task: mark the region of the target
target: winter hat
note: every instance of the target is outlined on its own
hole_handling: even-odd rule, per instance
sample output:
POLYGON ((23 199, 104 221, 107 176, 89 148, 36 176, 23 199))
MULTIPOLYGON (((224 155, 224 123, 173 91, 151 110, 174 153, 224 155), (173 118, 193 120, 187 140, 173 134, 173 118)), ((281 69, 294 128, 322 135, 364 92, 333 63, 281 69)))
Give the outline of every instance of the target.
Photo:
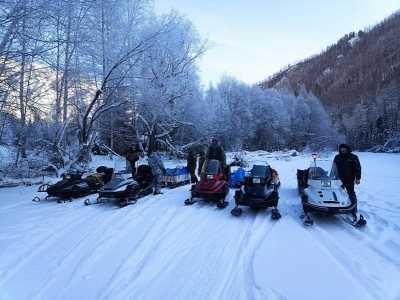
POLYGON ((343 148, 347 149, 349 153, 352 151, 350 146, 347 144, 343 144, 345 143, 341 144, 340 144, 338 148, 339 152, 341 148, 343 148))

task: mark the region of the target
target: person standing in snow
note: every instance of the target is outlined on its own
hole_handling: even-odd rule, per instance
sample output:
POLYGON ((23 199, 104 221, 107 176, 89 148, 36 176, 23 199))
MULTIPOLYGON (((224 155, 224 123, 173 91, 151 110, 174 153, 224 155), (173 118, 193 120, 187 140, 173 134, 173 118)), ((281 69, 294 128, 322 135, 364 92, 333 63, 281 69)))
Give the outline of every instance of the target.
POLYGON ((361 176, 361 165, 358 156, 352 153, 350 146, 346 144, 341 144, 339 147, 339 154, 335 156, 334 161, 337 169, 338 175, 343 184, 343 186, 346 190, 352 203, 357 203, 357 197, 354 188, 354 184, 360 184, 361 176))
POLYGON ((227 167, 226 161, 226 157, 225 152, 223 148, 219 143, 219 142, 216 138, 212 138, 206 155, 206 159, 209 160, 217 160, 221 163, 221 167, 225 174, 227 179, 229 180, 230 173, 230 169, 228 165, 227 167))
POLYGON ((163 176, 165 173, 165 168, 162 160, 160 155, 157 150, 157 148, 155 145, 151 145, 148 152, 148 163, 152 171, 153 176, 154 180, 154 195, 162 194, 161 189, 161 184, 163 176))
POLYGON ((224 169, 226 165, 226 158, 224 150, 216 138, 212 138, 206 155, 206 159, 209 160, 216 160, 220 161, 221 164, 224 169))
POLYGON ((140 146, 138 144, 133 147, 128 148, 126 152, 126 158, 130 166, 132 174, 132 176, 135 176, 137 170, 136 167, 136 162, 139 160, 141 152, 140 146))
POLYGON ((196 168, 200 173, 201 171, 205 160, 206 152, 206 148, 201 142, 199 143, 194 143, 189 146, 188 150, 187 163, 187 167, 189 171, 191 179, 191 184, 195 184, 199 181, 198 180, 196 173, 196 168), (197 167, 197 162, 199 156, 199 162, 197 167))

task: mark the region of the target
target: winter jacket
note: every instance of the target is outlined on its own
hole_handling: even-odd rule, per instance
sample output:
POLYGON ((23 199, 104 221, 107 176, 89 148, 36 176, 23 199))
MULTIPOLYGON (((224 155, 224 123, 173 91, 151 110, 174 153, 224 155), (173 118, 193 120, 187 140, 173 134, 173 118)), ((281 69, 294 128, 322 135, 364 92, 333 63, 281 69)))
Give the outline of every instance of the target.
POLYGON ((206 153, 206 150, 204 146, 200 144, 194 144, 189 147, 189 149, 187 159, 187 169, 188 167, 190 173, 193 174, 195 173, 197 162, 197 156, 201 157, 200 158, 199 163, 199 170, 201 170, 204 163, 206 153))
POLYGON ((348 149, 348 153, 344 154, 339 153, 339 154, 335 156, 334 161, 336 165, 339 178, 341 179, 343 183, 354 183, 355 180, 361 180, 361 165, 357 155, 351 153, 351 148, 347 145, 343 144, 338 147, 343 149, 343 147, 348 149))
POLYGON ((126 158, 129 162, 134 164, 135 163, 139 160, 140 156, 139 157, 140 152, 134 151, 128 151, 126 155, 126 158))
POLYGON ((223 167, 223 169, 226 165, 226 158, 225 153, 222 147, 223 146, 209 146, 209 148, 206 156, 207 160, 216 160, 220 161, 223 167))
POLYGON ((148 159, 148 163, 152 170, 153 176, 160 178, 165 172, 165 168, 162 160, 161 157, 158 152, 153 152, 149 155, 148 159))

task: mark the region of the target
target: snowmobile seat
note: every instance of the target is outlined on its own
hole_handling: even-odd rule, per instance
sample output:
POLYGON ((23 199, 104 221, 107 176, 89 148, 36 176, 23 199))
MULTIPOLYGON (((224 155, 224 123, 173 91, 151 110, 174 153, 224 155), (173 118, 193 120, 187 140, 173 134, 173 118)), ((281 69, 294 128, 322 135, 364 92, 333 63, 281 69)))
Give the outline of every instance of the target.
POLYGON ((109 168, 104 166, 101 166, 96 169, 97 174, 98 173, 102 173, 104 174, 103 181, 105 184, 109 182, 112 178, 114 171, 114 169, 113 168, 109 168))

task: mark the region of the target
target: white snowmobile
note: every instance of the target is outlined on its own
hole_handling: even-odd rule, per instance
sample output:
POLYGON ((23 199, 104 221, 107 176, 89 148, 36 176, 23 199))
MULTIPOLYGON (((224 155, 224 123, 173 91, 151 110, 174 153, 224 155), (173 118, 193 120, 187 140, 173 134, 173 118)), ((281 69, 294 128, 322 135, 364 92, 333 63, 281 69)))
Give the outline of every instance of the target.
POLYGON ((301 197, 304 213, 304 224, 309 226, 314 223, 309 213, 315 212, 329 215, 350 213, 353 217, 351 224, 357 227, 360 227, 366 225, 366 221, 362 215, 357 216, 357 203, 351 201, 341 181, 338 176, 337 171, 336 164, 326 160, 318 160, 317 155, 313 154, 313 160, 310 167, 304 170, 297 170, 298 189, 301 197))

